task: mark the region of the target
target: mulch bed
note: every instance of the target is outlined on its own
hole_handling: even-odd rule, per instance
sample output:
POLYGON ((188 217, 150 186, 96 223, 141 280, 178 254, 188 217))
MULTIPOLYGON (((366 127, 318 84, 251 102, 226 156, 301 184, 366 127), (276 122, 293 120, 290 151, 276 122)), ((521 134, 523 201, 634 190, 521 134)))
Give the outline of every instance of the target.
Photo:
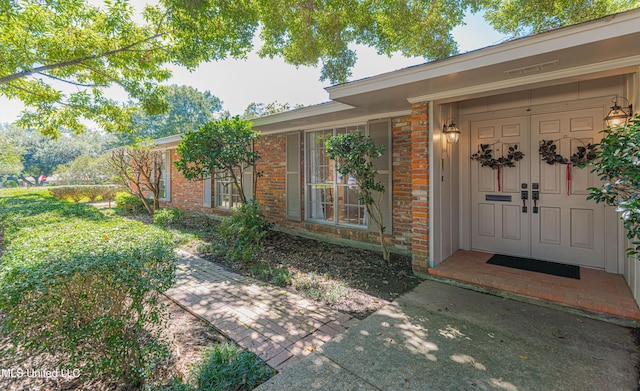
MULTIPOLYGON (((256 256, 256 261, 267 263, 273 267, 285 266, 290 270, 303 273, 314 273, 323 275, 327 278, 344 282, 352 289, 352 293, 329 306, 362 319, 374 312, 389 302, 418 285, 423 280, 412 273, 410 257, 392 254, 389 264, 385 263, 380 252, 338 245, 272 231, 266 238, 263 250, 256 256)), ((204 258, 242 274, 249 275, 247 266, 210 254, 197 252, 197 248, 190 248, 189 251, 195 252, 204 258)))

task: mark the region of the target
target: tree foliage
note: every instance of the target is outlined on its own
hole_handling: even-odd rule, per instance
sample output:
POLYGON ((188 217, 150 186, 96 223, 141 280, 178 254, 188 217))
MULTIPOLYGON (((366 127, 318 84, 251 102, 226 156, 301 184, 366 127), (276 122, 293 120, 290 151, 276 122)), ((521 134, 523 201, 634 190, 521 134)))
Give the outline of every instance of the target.
POLYGON ((594 170, 604 183, 601 187, 590 188, 591 194, 587 197, 598 202, 604 202, 608 205, 616 206, 616 211, 620 213, 629 239, 634 247, 627 249, 628 256, 640 254, 640 115, 636 115, 627 125, 607 129, 603 131, 604 136, 598 145, 597 154, 598 160, 594 165, 594 170))
POLYGON ((377 171, 374 167, 373 160, 381 157, 384 152, 384 145, 375 145, 374 139, 359 132, 353 132, 334 136, 328 139, 325 144, 328 157, 336 162, 337 170, 340 174, 354 178, 359 191, 358 195, 360 200, 364 205, 370 220, 375 224, 378 230, 384 260, 389 260, 389 252, 384 237, 385 228, 381 208, 382 200, 385 190, 384 185, 377 180, 377 171))
POLYGON ((257 103, 253 102, 248 105, 244 112, 242 117, 246 119, 252 119, 287 111, 304 107, 300 104, 296 104, 292 106, 288 103, 282 103, 275 101, 267 104, 261 103, 257 103))
POLYGON ((114 86, 122 90, 148 114, 156 114, 168 109, 161 83, 172 75, 167 65, 181 65, 194 70, 200 63, 229 57, 244 58, 253 48, 254 36, 259 35, 263 43, 257 53, 263 57, 281 57, 288 63, 298 66, 322 65, 321 78, 335 83, 347 81, 357 58, 351 44, 363 44, 374 48, 382 55, 421 56, 431 60, 447 57, 457 52, 457 45, 450 31, 462 24, 466 13, 487 10, 488 19, 497 30, 511 33, 552 28, 639 6, 637 0, 522 1, 492 0, 350 0, 346 1, 324 0, 308 1, 286 0, 162 0, 141 10, 141 17, 137 17, 130 1, 122 0, 99 3, 70 0, 48 1, 0 0, 0 46, 6 54, 0 64, 0 94, 23 101, 27 108, 20 121, 23 126, 35 128, 44 134, 56 135, 62 127, 78 132, 84 128, 83 119, 94 120, 108 131, 129 130, 134 106, 120 104, 108 96, 107 89, 114 86))
POLYGON ((81 185, 104 184, 111 182, 116 173, 108 163, 108 155, 105 154, 95 157, 91 155, 84 154, 77 157, 72 161, 58 166, 53 173, 56 178, 56 184, 81 185))
POLYGON ((542 0, 532 1, 487 0, 484 7, 486 20, 498 31, 508 35, 519 36, 534 33, 539 33, 544 31, 595 19, 603 16, 620 12, 631 9, 640 7, 640 1, 636 0, 564 0, 546 1, 542 0))
MULTIPOLYGON (((182 172, 185 178, 191 180, 203 180, 213 175, 220 180, 230 180, 233 186, 237 189, 242 203, 246 204, 247 200, 243 177, 250 174, 249 169, 255 168, 256 163, 260 157, 258 153, 253 150, 253 145, 259 134, 251 129, 251 122, 236 116, 232 118, 225 118, 205 124, 199 130, 186 132, 177 148, 177 153, 181 158, 174 162, 177 169, 182 172)), ((252 180, 254 193, 258 175, 256 174, 252 180)))
POLYGON ((40 176, 51 176, 58 166, 72 161, 80 155, 97 155, 103 152, 111 144, 109 137, 97 131, 89 131, 81 135, 75 135, 68 132, 61 133, 56 141, 30 129, 22 129, 12 124, 7 126, 0 126, 0 136, 7 137, 12 140, 11 144, 15 149, 20 151, 23 168, 17 176, 24 181, 34 186, 40 186, 40 176))
POLYGON ((151 140, 183 133, 189 130, 195 130, 206 123, 215 119, 215 115, 223 110, 221 100, 208 91, 200 92, 194 87, 173 85, 168 87, 165 97, 167 102, 167 111, 159 114, 150 115, 140 108, 136 109, 132 115, 130 132, 117 133, 118 145, 132 145, 143 140, 151 140))
POLYGON ((0 176, 9 175, 13 176, 18 174, 24 169, 21 160, 23 151, 15 143, 9 136, 0 134, 0 176))
POLYGON ((159 209, 160 185, 162 174, 162 152, 153 150, 148 146, 134 145, 136 146, 124 147, 112 151, 108 157, 107 161, 112 170, 116 172, 115 180, 132 194, 138 196, 149 214, 153 215, 154 211, 159 209), (153 205, 150 205, 145 195, 146 190, 150 192, 153 198, 153 205))

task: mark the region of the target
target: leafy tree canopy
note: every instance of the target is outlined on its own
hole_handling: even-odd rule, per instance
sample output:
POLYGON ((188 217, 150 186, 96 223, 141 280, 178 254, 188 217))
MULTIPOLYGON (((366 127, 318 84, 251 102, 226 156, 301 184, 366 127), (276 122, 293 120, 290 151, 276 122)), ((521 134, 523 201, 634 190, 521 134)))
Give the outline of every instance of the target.
POLYGON ((498 31, 508 35, 519 36, 534 33, 538 33, 548 30, 599 18, 603 16, 631 9, 640 7, 640 0, 589 0, 521 1, 499 0, 488 0, 485 6, 485 19, 498 31))
POLYGON ((50 176, 59 165, 67 163, 84 154, 97 156, 110 146, 111 137, 96 131, 89 131, 81 135, 76 135, 69 132, 62 133, 58 139, 54 140, 44 136, 33 130, 20 128, 12 124, 7 126, 0 126, 0 136, 11 138, 13 146, 21 151, 21 157, 23 168, 20 174, 20 178, 34 185, 40 185, 39 180, 41 175, 50 176), (26 180, 31 176, 35 181, 26 180))
POLYGON ((67 163, 59 165, 54 171, 57 184, 86 185, 95 184, 105 184, 110 182, 117 173, 110 167, 107 160, 109 155, 104 154, 96 157, 84 154, 67 163))
POLYGON ((22 171, 23 167, 21 160, 23 151, 14 143, 12 139, 5 135, 0 134, 0 176, 7 175, 16 175, 22 171))
MULTIPOLYGON (((185 133, 177 148, 177 153, 181 158, 173 163, 186 179, 193 180, 202 180, 214 176, 219 179, 229 180, 238 190, 242 204, 248 201, 246 196, 247 192, 244 186, 243 176, 252 175, 248 170, 255 167, 260 155, 253 150, 253 145, 260 133, 251 129, 252 122, 236 116, 232 118, 223 118, 206 124, 197 130, 185 133)), ((253 185, 255 194, 256 179, 258 175, 254 175, 253 185)))
POLYGON ((172 85, 167 88, 166 99, 168 108, 166 112, 149 116, 143 109, 136 109, 132 117, 130 132, 117 133, 118 145, 132 145, 145 139, 156 139, 186 132, 197 129, 206 123, 215 119, 215 115, 223 110, 221 100, 207 91, 201 92, 192 87, 172 85))
POLYGON ((288 63, 298 66, 322 65, 321 78, 335 83, 347 81, 357 56, 350 44, 362 44, 376 48, 380 54, 414 56, 437 59, 457 53, 457 46, 451 34, 453 28, 462 24, 465 13, 486 10, 493 26, 502 32, 519 33, 532 27, 535 32, 639 6, 637 0, 518 1, 498 0, 319 0, 311 1, 277 0, 163 0, 142 9, 142 18, 137 18, 129 0, 106 0, 98 6, 86 1, 70 0, 46 1, 24 0, 0 0, 0 45, 3 55, 0 64, 0 95, 21 100, 27 108, 19 123, 24 127, 32 127, 47 135, 58 135, 62 127, 78 132, 84 129, 83 118, 95 121, 108 131, 128 130, 134 106, 122 105, 107 96, 106 89, 116 86, 122 89, 150 115, 167 110, 162 83, 170 77, 169 63, 193 69, 200 63, 229 57, 242 58, 253 49, 253 38, 258 33, 263 43, 258 55, 270 58, 280 56, 288 63), (60 87, 73 86, 66 92, 60 87))
POLYGON ((288 103, 282 103, 275 101, 267 104, 261 103, 257 103, 253 102, 247 106, 242 117, 246 119, 252 119, 295 109, 300 108, 305 106, 300 104, 296 104, 292 106, 288 103))

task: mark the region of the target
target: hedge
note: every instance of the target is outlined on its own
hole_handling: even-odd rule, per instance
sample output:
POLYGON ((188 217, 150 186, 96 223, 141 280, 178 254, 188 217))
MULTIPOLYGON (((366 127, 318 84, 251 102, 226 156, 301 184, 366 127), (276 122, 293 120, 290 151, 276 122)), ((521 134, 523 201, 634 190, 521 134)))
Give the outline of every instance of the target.
POLYGON ((99 199, 106 202, 106 201, 110 202, 115 200, 116 192, 123 190, 119 186, 113 185, 71 185, 69 186, 58 186, 50 187, 49 190, 50 194, 55 197, 63 200, 67 200, 75 202, 78 202, 84 199, 88 199, 91 201, 96 201, 99 199))
POLYGON ((30 351, 44 351, 69 357, 70 368, 80 368, 84 378, 111 377, 132 383, 140 383, 148 376, 156 363, 166 357, 167 349, 159 337, 166 318, 164 308, 158 302, 158 295, 174 285, 175 257, 170 237, 161 230, 115 216, 107 217, 91 206, 61 201, 42 192, 34 193, 1 190, 0 195, 0 227, 4 234, 4 251, 0 260, 0 310, 5 316, 3 323, 16 343, 30 351))

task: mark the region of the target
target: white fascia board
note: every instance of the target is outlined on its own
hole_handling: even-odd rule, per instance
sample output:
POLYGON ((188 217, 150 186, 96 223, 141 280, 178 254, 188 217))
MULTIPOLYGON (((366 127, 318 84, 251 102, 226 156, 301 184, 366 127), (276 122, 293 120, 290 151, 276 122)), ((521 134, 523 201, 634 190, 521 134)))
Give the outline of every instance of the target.
POLYGON ((168 144, 177 143, 181 141, 182 141, 182 134, 177 134, 179 135, 174 135, 154 140, 149 143, 153 145, 160 147, 168 144))
POLYGON ((306 131, 319 130, 337 127, 345 127, 363 124, 376 119, 394 118, 411 114, 411 110, 405 110, 401 111, 389 112, 364 115, 355 117, 337 120, 318 121, 311 124, 306 124, 303 126, 291 126, 276 130, 261 133, 265 134, 274 134, 285 133, 295 131, 306 131))
POLYGON ((332 100, 415 82, 466 71, 508 61, 524 58, 612 38, 616 38, 628 34, 637 33, 640 22, 640 9, 604 17, 600 19, 539 34, 492 46, 441 60, 387 73, 361 80, 333 86, 326 88, 332 100))
POLYGON ((515 87, 579 76, 618 69, 622 69, 640 65, 640 55, 625 58, 612 60, 561 70, 521 77, 489 83, 475 85, 467 87, 428 94, 408 98, 407 101, 412 104, 422 102, 436 101, 438 100, 483 93, 515 87))
POLYGON ((329 114, 354 108, 353 106, 337 102, 329 102, 292 110, 267 116, 256 118, 251 120, 254 127, 257 127, 298 120, 305 119, 309 117, 329 114))

